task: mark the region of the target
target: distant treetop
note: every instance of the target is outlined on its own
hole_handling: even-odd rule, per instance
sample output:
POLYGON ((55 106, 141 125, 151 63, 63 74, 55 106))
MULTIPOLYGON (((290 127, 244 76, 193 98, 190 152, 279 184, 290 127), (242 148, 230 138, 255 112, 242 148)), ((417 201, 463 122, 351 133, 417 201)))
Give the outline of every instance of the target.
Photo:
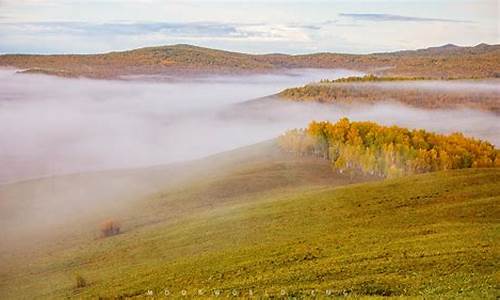
POLYGON ((391 77, 387 76, 379 77, 372 74, 368 74, 370 75, 360 76, 353 76, 340 78, 332 80, 324 79, 321 80, 320 83, 337 83, 360 82, 374 82, 393 81, 397 81, 420 80, 425 80, 429 78, 421 77, 391 77))

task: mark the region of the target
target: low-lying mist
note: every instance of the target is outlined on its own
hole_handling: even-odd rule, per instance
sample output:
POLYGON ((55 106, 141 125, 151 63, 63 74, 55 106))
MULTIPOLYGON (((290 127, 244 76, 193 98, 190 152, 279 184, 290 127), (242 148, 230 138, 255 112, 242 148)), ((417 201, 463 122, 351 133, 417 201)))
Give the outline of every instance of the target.
MULTIPOLYGON (((345 115, 355 120, 370 120, 390 125, 394 124, 414 128, 421 128, 444 133, 459 131, 500 145, 500 119, 492 114, 469 110, 422 110, 389 103, 372 106, 340 107, 336 106, 273 100, 245 101, 274 94, 287 87, 300 85, 323 78, 335 78, 360 74, 356 72, 341 70, 293 70, 286 74, 236 77, 207 77, 173 82, 117 81, 99 81, 83 79, 64 79, 48 76, 16 74, 14 70, 2 70, 0 74, 2 85, 0 92, 0 164, 0 182, 9 182, 49 175, 111 169, 156 165, 192 159, 273 138, 288 129, 306 126, 312 119, 333 121, 345 115)), ((464 88, 458 83, 446 84, 446 89, 464 88)), ((478 83, 477 90, 491 86, 478 83)), ((435 82, 435 88, 442 88, 439 83, 435 82)), ((470 83, 466 83, 468 89, 473 88, 470 83)), ((430 88, 427 83, 423 88, 430 88)))
POLYGON ((435 109, 431 110, 412 107, 390 100, 373 105, 368 104, 351 106, 347 105, 324 104, 316 102, 296 102, 289 100, 284 100, 277 97, 270 97, 264 101, 260 100, 245 103, 246 109, 236 109, 232 112, 240 118, 261 119, 263 123, 267 122, 271 129, 278 124, 285 128, 305 127, 312 120, 318 120, 335 121, 343 117, 347 117, 354 121, 373 121, 387 126, 396 125, 413 129, 420 129, 441 133, 461 132, 468 136, 485 140, 496 145, 500 145, 500 116, 494 113, 467 109, 435 109), (296 124, 305 124, 300 127, 296 124))
POLYGON ((300 103, 266 96, 275 94, 285 88, 299 85, 325 78, 331 79, 361 74, 353 71, 335 70, 296 70, 280 75, 194 78, 167 82, 151 82, 149 78, 138 78, 119 81, 99 81, 83 79, 66 79, 38 75, 16 74, 14 70, 2 70, 0 76, 0 182, 6 183, 44 176, 77 173, 72 176, 53 177, 14 184, 0 184, 0 236, 5 243, 0 250, 11 251, 49 235, 60 234, 69 228, 80 228, 79 222, 89 222, 97 227, 99 221, 116 214, 130 203, 150 195, 193 175, 210 174, 214 166, 206 166, 195 160, 187 169, 185 165, 136 170, 82 174, 89 171, 155 166, 193 159, 275 138, 289 129, 307 126, 311 120, 324 120, 335 121, 344 116, 357 120, 369 120, 388 125, 392 124, 446 133, 457 131, 500 144, 500 117, 492 113, 469 110, 427 110, 412 108, 391 102, 361 106, 343 106, 314 103, 300 103))
POLYGON ((307 70, 299 72, 292 71, 288 74, 238 77, 203 77, 173 82, 117 81, 99 81, 83 79, 64 79, 46 76, 17 74, 11 70, 0 71, 2 85, 0 92, 0 138, 1 142, 0 153, 0 182, 8 182, 48 175, 96 170, 122 168, 161 164, 200 157, 213 153, 271 138, 279 132, 272 130, 266 130, 258 123, 251 120, 221 119, 216 113, 231 104, 275 93, 288 86, 301 84, 324 77, 337 77, 359 73, 339 70, 327 71, 307 70))

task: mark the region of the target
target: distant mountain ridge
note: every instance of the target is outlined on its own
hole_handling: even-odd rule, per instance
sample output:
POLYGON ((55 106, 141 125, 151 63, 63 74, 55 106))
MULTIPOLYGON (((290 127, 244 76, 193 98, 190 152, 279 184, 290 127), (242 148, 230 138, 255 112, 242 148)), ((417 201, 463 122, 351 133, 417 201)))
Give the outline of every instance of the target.
POLYGON ((0 66, 7 66, 23 69, 29 73, 39 73, 67 77, 118 78, 123 76, 165 74, 174 75, 213 74, 268 73, 290 68, 338 68, 353 69, 387 75, 410 76, 423 76, 433 78, 475 78, 498 77, 500 73, 500 45, 479 44, 473 47, 462 47, 450 44, 442 46, 416 50, 410 50, 387 53, 376 53, 363 55, 328 53, 319 53, 298 55, 280 54, 269 54, 255 55, 181 44, 168 46, 149 47, 126 51, 87 55, 37 55, 9 54, 0 56, 0 66))

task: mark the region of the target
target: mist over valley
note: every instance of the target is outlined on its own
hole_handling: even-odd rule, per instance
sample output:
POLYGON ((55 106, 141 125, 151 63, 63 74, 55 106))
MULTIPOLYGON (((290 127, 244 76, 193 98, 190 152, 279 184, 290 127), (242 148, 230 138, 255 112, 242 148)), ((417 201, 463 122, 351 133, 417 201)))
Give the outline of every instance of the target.
MULTIPOLYGON (((374 105, 351 106, 308 103, 298 103, 277 100, 273 95, 288 87, 297 86, 327 78, 332 79, 363 74, 355 71, 300 69, 272 75, 224 76, 208 76, 182 79, 172 82, 152 82, 138 79, 123 81, 57 78, 52 76, 16 74, 14 70, 1 70, 2 89, 0 93, 1 161, 0 182, 10 182, 39 177, 100 170, 144 167, 189 160, 275 138, 289 129, 306 127, 311 120, 325 120, 334 121, 344 116, 357 120, 375 121, 387 125, 398 125, 446 133, 461 131, 467 135, 487 140, 498 145, 500 128, 499 115, 467 109, 445 110, 428 110, 406 106, 389 101, 374 105)), ((422 83, 416 83, 418 88, 457 91, 464 89, 482 91, 498 90, 498 85, 485 82, 422 83)), ((404 82, 385 84, 386 88, 396 88, 410 84, 404 82)))

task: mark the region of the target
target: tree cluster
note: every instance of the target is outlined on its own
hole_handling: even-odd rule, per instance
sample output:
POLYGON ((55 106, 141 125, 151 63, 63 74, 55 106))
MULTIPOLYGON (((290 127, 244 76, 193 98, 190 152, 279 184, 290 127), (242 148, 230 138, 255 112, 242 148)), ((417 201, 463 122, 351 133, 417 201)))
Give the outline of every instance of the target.
POLYGON ((423 77, 413 77, 391 76, 384 76, 380 77, 372 74, 368 74, 370 75, 360 76, 356 76, 344 77, 332 80, 324 79, 320 80, 320 83, 339 83, 362 82, 374 82, 397 81, 405 81, 412 80, 410 81, 419 80, 424 80, 427 78, 423 77))
POLYGON ((424 130, 411 130, 395 126, 382 126, 372 122, 351 122, 345 117, 336 123, 324 122, 311 122, 307 129, 297 129, 289 131, 279 138, 279 144, 285 150, 302 155, 311 155, 321 157, 329 160, 334 168, 340 172, 356 172, 386 177, 394 177, 412 174, 452 169, 490 167, 500 167, 500 151, 488 142, 466 137, 460 133, 445 135, 428 132, 424 130))
MULTIPOLYGON (((498 92, 493 90, 461 89, 427 89, 417 85, 405 84, 401 81, 395 79, 393 84, 381 81, 392 81, 395 77, 384 77, 370 81, 370 79, 363 81, 365 77, 353 77, 353 79, 345 78, 331 81, 323 80, 319 83, 308 84, 304 86, 286 89, 278 94, 282 99, 302 102, 303 101, 310 101, 343 105, 362 104, 375 104, 388 101, 388 99, 407 105, 420 108, 432 109, 467 108, 489 111, 496 113, 500 113, 500 103, 498 100, 498 92), (354 78, 362 78, 358 80, 354 78)), ((407 79, 405 82, 413 79, 407 79)))

